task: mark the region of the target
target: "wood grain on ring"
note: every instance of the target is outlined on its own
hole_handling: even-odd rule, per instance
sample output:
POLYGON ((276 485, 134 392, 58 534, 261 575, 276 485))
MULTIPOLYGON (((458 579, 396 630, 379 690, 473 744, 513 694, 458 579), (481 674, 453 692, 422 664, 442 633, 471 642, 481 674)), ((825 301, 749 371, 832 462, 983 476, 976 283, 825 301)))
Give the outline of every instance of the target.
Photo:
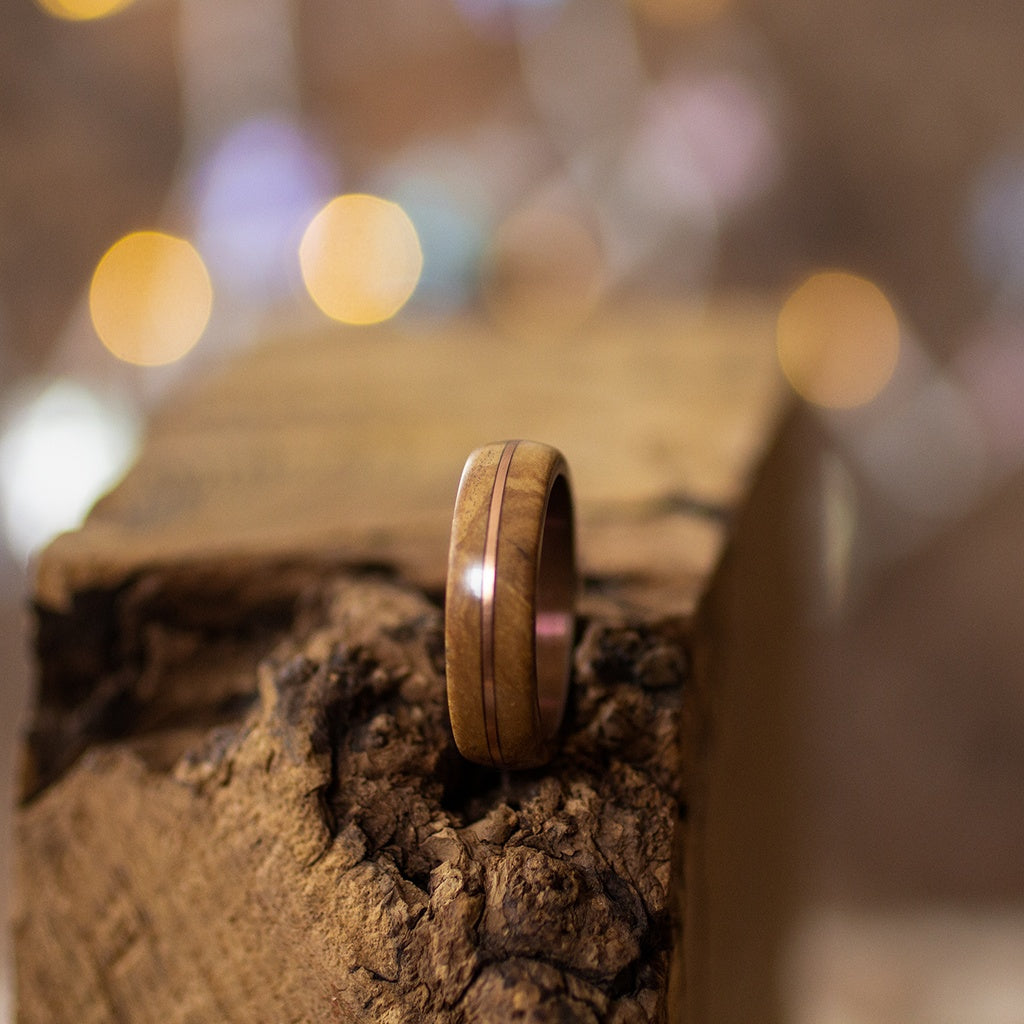
POLYGON ((530 441, 510 441, 487 445, 470 454, 461 479, 453 520, 446 597, 446 668, 451 725, 460 751, 470 760, 497 767, 533 767, 548 761, 562 712, 573 629, 564 629, 564 658, 552 659, 547 649, 542 663, 548 673, 566 677, 546 689, 562 695, 555 702, 538 700, 538 645, 537 628, 539 606, 538 592, 559 594, 561 616, 571 628, 575 582, 571 500, 566 460, 554 447, 530 441), (557 483, 558 519, 569 522, 541 561, 548 506, 557 483), (552 572, 562 584, 554 589, 543 586, 552 572))

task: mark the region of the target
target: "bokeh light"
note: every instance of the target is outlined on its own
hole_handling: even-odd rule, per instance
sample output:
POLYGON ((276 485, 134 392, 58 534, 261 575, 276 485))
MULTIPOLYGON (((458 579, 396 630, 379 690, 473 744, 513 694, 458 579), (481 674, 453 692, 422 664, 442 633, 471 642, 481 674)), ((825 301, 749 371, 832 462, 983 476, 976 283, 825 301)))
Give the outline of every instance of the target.
POLYGON ((1000 299, 1019 304, 1024 297, 1024 145, 1019 143, 997 154, 983 166, 973 184, 967 211, 968 253, 972 268, 977 277, 995 291, 1000 299))
POLYGON ((651 91, 646 104, 647 134, 654 142, 651 150, 667 153, 686 146, 703 174, 719 209, 730 212, 762 197, 779 178, 782 164, 781 147, 773 113, 766 98, 766 87, 737 72, 722 71, 697 77, 682 76, 671 80, 651 91))
POLYGON ((858 436, 847 440, 865 475, 880 492, 902 511, 933 520, 948 520, 964 514, 979 497, 990 467, 985 432, 968 398, 955 383, 932 367, 915 382, 901 382, 896 400, 859 426, 858 436))
POLYGON ((454 0, 455 7, 461 13, 467 24, 486 38, 510 40, 520 35, 540 31, 556 11, 564 5, 565 0, 454 0))
POLYGON ((96 332, 108 350, 123 361, 144 366, 163 365, 177 361, 195 345, 208 323, 212 306, 212 286, 202 258, 192 245, 183 239, 155 231, 142 231, 127 235, 114 244, 101 259, 93 275, 89 295, 90 312, 96 332))
POLYGON ((383 198, 365 194, 347 194, 333 199, 315 215, 303 236, 299 249, 302 276, 313 302, 329 317, 349 324, 370 324, 387 320, 398 312, 414 292, 423 269, 423 256, 416 228, 401 206, 383 198))
POLYGON ((590 317, 600 300, 605 280, 605 266, 603 250, 596 232, 583 218, 571 212, 538 203, 516 211, 500 225, 495 233, 482 276, 483 297, 488 311, 497 324, 511 335, 524 340, 548 340, 573 333, 590 317))
MULTIPOLYGON (((492 227, 496 202, 493 190, 501 187, 500 172, 492 173, 484 160, 461 139, 451 138, 443 141, 410 146, 395 157, 373 179, 374 193, 388 196, 405 210, 416 227, 423 254, 423 265, 421 277, 408 308, 412 312, 436 315, 466 307, 475 298, 480 259, 492 227)), ((500 161, 488 146, 487 156, 500 161)))
POLYGON ((983 426, 991 453, 1008 470, 1018 469, 1024 461, 1024 322, 1008 317, 999 317, 977 326, 973 336, 959 350, 953 363, 957 377, 983 426))
POLYGON ((223 136, 200 165, 193 184, 196 207, 196 237, 217 286, 261 307, 288 295, 297 284, 294 253, 309 220, 334 192, 334 176, 329 160, 298 125, 282 117, 262 117, 241 121, 223 136))
POLYGON ((906 326, 901 333, 898 362, 884 388, 868 407, 820 414, 820 420, 832 438, 834 451, 854 472, 858 492, 877 513, 884 508, 888 514, 884 536, 871 536, 872 558, 881 562, 900 557, 927 541, 943 525, 968 513, 992 485, 997 468, 984 420, 975 405, 975 396, 948 366, 940 365, 906 326))
POLYGON ((828 408, 851 408, 865 404, 875 398, 888 382, 896 366, 900 344, 900 326, 892 306, 878 287, 863 278, 839 270, 813 274, 789 296, 783 306, 777 321, 777 350, 782 369, 796 391, 809 402, 828 408))
POLYGON ((706 292, 717 254, 720 225, 718 204, 690 143, 684 132, 664 131, 663 106, 658 100, 659 89, 647 93, 625 144, 619 150, 614 186, 602 207, 602 226, 610 272, 618 281, 641 282, 644 289, 665 290, 678 295, 699 296, 706 292))
POLYGON ((97 498, 115 483, 134 458, 140 434, 139 420, 125 406, 102 399, 79 383, 58 379, 15 405, 0 439, 0 489, 6 538, 9 548, 23 560, 60 532, 77 527, 97 498))
POLYGON ((36 4, 44 11, 52 16, 66 20, 77 21, 85 21, 103 18, 116 13, 130 6, 135 0, 36 0, 36 4))
POLYGON ((410 310, 435 314, 466 307, 475 294, 480 256, 485 246, 489 226, 483 204, 474 201, 469 188, 460 189, 455 181, 448 182, 430 173, 416 170, 405 172, 386 174, 387 194, 393 196, 415 225, 423 254, 422 274, 409 306, 410 310))
POLYGON ((693 142, 682 119, 676 90, 662 86, 650 90, 645 96, 627 145, 624 149, 625 186, 629 196, 640 198, 645 206, 655 209, 662 218, 673 215, 691 217, 695 209, 700 220, 714 219, 715 211, 710 207, 715 198, 705 171, 699 165, 693 142))
POLYGON ((423 271, 415 295, 416 308, 436 312, 448 311, 467 305, 474 291, 480 255, 486 242, 483 226, 459 200, 456 195, 436 187, 432 183, 409 181, 399 194, 402 205, 417 226, 423 252, 423 271))

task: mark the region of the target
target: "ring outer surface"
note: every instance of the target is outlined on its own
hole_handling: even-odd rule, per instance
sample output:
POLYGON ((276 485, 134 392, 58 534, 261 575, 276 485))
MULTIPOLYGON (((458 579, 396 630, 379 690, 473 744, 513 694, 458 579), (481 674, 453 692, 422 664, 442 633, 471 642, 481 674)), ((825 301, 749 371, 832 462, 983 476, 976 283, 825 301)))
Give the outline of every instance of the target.
MULTIPOLYGON (((548 762, 558 730, 545 729, 538 704, 536 658, 537 583, 545 518, 551 490, 560 475, 569 488, 571 517, 571 485, 567 464, 560 452, 544 443, 524 441, 491 443, 473 451, 465 464, 456 500, 449 554, 445 614, 445 647, 449 713, 456 743, 463 756, 478 763, 503 768, 529 768, 548 762), (505 449, 515 444, 506 466, 493 576, 493 639, 490 645, 485 637, 487 616, 482 613, 482 595, 490 582, 484 579, 484 556, 495 483, 505 449), (488 653, 493 667, 493 700, 497 710, 497 730, 489 728, 485 709, 484 672, 488 653)), ((573 608, 569 607, 569 645, 571 649, 573 608)), ((574 553, 570 553, 573 575, 575 571, 574 553)))

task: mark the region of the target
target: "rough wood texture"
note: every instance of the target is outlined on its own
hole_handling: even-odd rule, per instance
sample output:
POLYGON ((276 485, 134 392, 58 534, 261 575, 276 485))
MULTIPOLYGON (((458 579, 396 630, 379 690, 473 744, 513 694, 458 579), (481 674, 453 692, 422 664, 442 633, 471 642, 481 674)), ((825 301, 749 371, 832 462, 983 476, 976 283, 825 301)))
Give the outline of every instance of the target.
POLYGON ((23 1021, 574 1020, 649 1021, 664 1017, 670 950, 670 863, 682 789, 677 745, 687 660, 682 636, 671 628, 634 629, 591 623, 582 634, 567 736, 556 761, 543 772, 504 774, 463 762, 454 749, 444 703, 441 611, 420 593, 379 579, 341 577, 313 586, 292 636, 280 643, 259 670, 258 698, 245 716, 213 730, 143 733, 95 747, 64 779, 30 804, 21 815, 22 891, 32 897, 18 918, 20 1015, 23 1021))
POLYGON ((524 353, 463 324, 444 336, 404 338, 392 331, 329 333, 257 350, 159 423, 138 467, 79 532, 59 540, 42 557, 37 592, 41 684, 18 827, 17 963, 21 1021, 138 1021, 656 1021, 679 1011, 684 836, 703 750, 705 696, 688 678, 688 631, 756 462, 771 437, 779 400, 766 312, 739 304, 711 317, 657 307, 611 318, 587 338, 524 353), (586 578, 564 743, 545 769, 508 775, 469 765, 456 755, 444 706, 441 598, 451 505, 463 458, 481 439, 536 436, 560 445, 574 470, 586 578))

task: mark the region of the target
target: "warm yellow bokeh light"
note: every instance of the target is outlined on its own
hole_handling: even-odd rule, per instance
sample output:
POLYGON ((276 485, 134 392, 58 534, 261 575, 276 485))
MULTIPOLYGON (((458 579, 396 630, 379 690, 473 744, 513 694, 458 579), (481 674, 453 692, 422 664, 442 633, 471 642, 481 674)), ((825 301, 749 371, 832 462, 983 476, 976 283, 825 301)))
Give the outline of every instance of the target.
POLYGON ((329 317, 349 324, 369 324, 381 322, 395 315, 413 294, 422 272, 423 256, 416 229, 405 211, 396 203, 367 194, 348 194, 334 198, 313 218, 301 241, 299 253, 302 276, 312 300, 329 317))
POLYGON ((871 282, 849 273, 830 271, 813 274, 788 297, 779 315, 777 325, 777 350, 782 369, 796 391, 810 402, 827 408, 852 408, 869 402, 886 386, 895 368, 899 351, 900 328, 896 314, 883 293, 871 282))
POLYGON ((103 18, 113 14, 131 5, 135 0, 36 0, 37 5, 48 14, 66 20, 83 21, 103 18))
POLYGON ((571 335, 589 319, 599 303, 605 282, 605 263, 603 250, 595 230, 582 219, 560 209, 539 205, 518 210, 502 223, 495 233, 482 274, 483 297, 488 311, 497 324, 514 337, 530 341, 548 341, 571 335))
POLYGON ((661 26, 687 28, 707 24, 724 15, 730 6, 730 0, 632 0, 634 7, 643 18, 661 26))
POLYGON ((207 270, 198 252, 185 240, 155 231, 143 231, 127 235, 112 246, 99 262, 93 275, 89 296, 90 312, 95 330, 105 346, 117 357, 129 363, 151 366, 171 363, 181 358, 195 345, 208 323, 212 306, 212 286, 207 270))

